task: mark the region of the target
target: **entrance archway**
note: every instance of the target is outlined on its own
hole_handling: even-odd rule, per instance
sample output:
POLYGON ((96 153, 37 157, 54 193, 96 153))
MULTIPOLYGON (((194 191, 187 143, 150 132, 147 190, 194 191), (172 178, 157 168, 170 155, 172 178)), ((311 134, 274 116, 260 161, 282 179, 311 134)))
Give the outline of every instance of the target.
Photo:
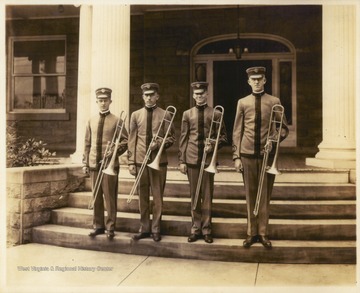
MULTIPOLYGON (((193 47, 191 54, 191 82, 196 81, 205 81, 209 82, 209 106, 222 105, 225 110, 224 119, 228 133, 229 143, 231 143, 232 130, 234 121, 237 101, 251 92, 247 82, 246 68, 253 66, 265 66, 267 69, 267 81, 265 91, 280 98, 285 109, 285 113, 289 124, 290 133, 288 138, 282 144, 282 146, 292 147, 296 147, 296 64, 295 47, 287 40, 279 36, 263 34, 241 34, 241 42, 244 52, 241 59, 237 60, 232 50, 236 34, 231 34, 212 37, 201 41, 193 47)), ((194 102, 191 98, 190 105, 194 102)))

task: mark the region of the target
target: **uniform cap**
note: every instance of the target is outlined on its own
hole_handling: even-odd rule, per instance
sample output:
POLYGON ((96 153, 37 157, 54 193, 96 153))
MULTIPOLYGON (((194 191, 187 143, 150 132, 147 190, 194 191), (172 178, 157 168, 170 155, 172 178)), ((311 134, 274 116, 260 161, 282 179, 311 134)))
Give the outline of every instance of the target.
POLYGON ((146 83, 142 85, 141 84, 141 88, 143 92, 143 94, 151 94, 155 92, 158 92, 159 90, 159 85, 156 83, 146 83))
POLYGON ((191 84, 192 89, 193 87, 193 92, 196 93, 202 93, 206 91, 207 91, 208 86, 208 82, 194 82, 192 83, 191 84))
POLYGON ((247 69, 246 72, 247 73, 249 78, 251 77, 254 78, 260 78, 264 76, 266 71, 266 68, 264 67, 251 67, 247 69))
POLYGON ((97 99, 102 98, 111 98, 111 96, 112 90, 110 88, 102 87, 103 88, 99 88, 94 92, 96 93, 96 97, 97 99))

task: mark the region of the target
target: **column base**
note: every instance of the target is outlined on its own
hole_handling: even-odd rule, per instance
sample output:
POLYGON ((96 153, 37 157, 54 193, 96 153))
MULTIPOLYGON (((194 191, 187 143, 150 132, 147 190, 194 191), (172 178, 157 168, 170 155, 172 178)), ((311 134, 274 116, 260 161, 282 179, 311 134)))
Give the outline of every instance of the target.
POLYGON ((355 148, 351 146, 342 148, 330 146, 322 142, 319 146, 319 152, 315 156, 315 158, 306 158, 305 164, 307 165, 326 168, 330 168, 334 169, 335 168, 356 169, 356 152, 355 148))
POLYGON ((76 151, 76 152, 70 155, 71 163, 74 164, 82 164, 83 154, 83 152, 80 152, 76 151))
POLYGON ((356 161, 354 160, 349 160, 329 159, 310 158, 306 158, 305 163, 306 165, 310 166, 326 168, 335 169, 356 169, 356 161))

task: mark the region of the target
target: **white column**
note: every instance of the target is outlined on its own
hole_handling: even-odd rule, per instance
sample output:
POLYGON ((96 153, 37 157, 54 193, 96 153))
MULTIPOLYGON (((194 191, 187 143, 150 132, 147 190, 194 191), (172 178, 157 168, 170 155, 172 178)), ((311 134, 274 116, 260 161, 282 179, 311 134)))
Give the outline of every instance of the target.
POLYGON ((130 5, 95 5, 93 6, 81 6, 80 21, 79 67, 77 125, 77 140, 76 153, 72 155, 72 162, 81 162, 84 145, 85 126, 89 118, 98 112, 95 95, 95 90, 100 87, 108 87, 112 89, 112 102, 110 109, 113 114, 119 116, 122 110, 129 116, 129 105, 130 57, 130 5))
POLYGON ((91 66, 92 22, 92 8, 88 5, 81 5, 80 10, 79 40, 79 46, 78 77, 77 107, 76 146, 76 152, 70 156, 72 163, 81 163, 84 149, 85 126, 90 116, 90 103, 92 95, 91 90, 91 66))
MULTIPOLYGON (((130 52, 130 5, 93 5, 93 28, 92 51, 92 94, 98 87, 108 87, 112 89, 112 97, 111 112, 118 116, 122 110, 128 115, 129 110, 130 52)), ((91 103, 92 107, 92 113, 97 113, 98 109, 95 103, 95 94, 93 94, 94 102, 91 103)))
POLYGON ((356 7, 349 5, 323 5, 323 111, 323 140, 318 147, 319 151, 314 158, 306 158, 306 165, 330 168, 355 168, 356 162, 355 111, 355 61, 355 51, 356 37, 355 33, 356 23, 356 7))

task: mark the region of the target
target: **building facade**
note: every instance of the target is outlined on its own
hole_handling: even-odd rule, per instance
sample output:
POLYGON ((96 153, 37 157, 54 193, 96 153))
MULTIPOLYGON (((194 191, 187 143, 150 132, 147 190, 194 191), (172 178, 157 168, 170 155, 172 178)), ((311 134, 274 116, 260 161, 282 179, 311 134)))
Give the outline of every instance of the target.
POLYGON ((7 122, 16 121, 19 135, 33 137, 46 141, 51 150, 71 155, 74 162, 79 161, 82 153, 85 122, 96 110, 94 90, 103 85, 113 89, 113 99, 112 110, 115 114, 124 110, 129 114, 142 106, 140 85, 145 82, 156 82, 160 84, 160 106, 174 105, 180 114, 175 118, 175 129, 180 129, 181 113, 193 105, 189 84, 194 81, 209 81, 209 105, 223 105, 226 114, 224 119, 228 132, 231 133, 237 100, 250 92, 245 71, 250 66, 261 65, 267 68, 266 91, 281 98, 290 127, 290 136, 282 145, 282 151, 306 154, 308 165, 332 167, 355 167, 355 42, 356 12, 355 5, 324 6, 320 5, 265 5, 215 5, 197 6, 149 5, 139 6, 107 5, 89 6, 54 5, 50 6, 6 6, 7 81, 7 122))

